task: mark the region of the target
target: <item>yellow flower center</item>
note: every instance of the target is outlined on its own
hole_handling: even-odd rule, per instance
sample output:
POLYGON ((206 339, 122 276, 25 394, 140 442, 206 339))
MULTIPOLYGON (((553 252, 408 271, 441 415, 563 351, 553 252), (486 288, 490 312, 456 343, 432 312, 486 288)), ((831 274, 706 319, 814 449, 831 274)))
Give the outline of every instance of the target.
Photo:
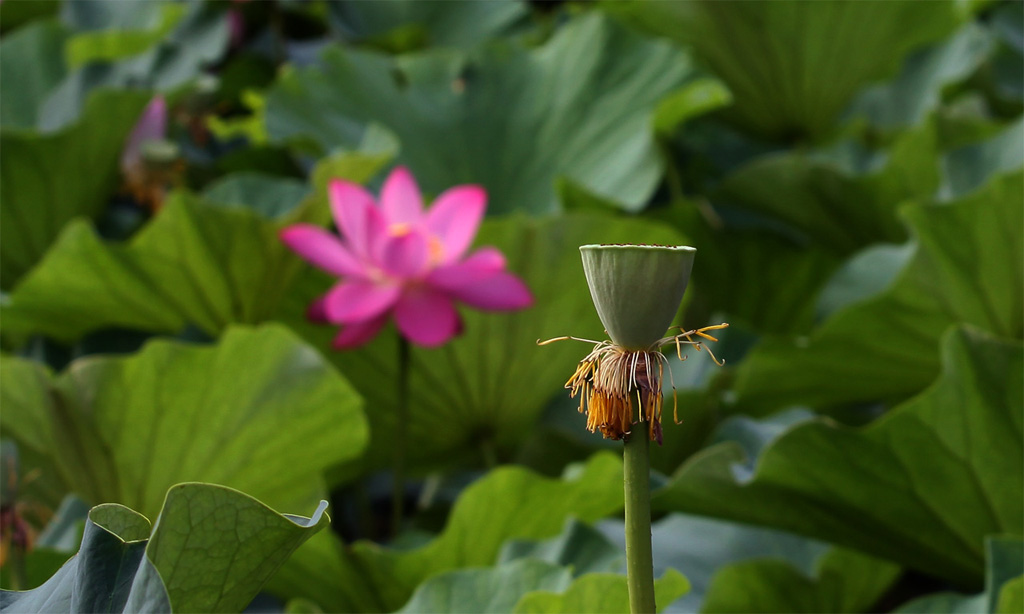
POLYGON ((407 235, 412 230, 412 226, 408 223, 396 223, 389 226, 388 230, 390 235, 396 237, 401 237, 407 235))
POLYGON ((631 351, 612 345, 601 345, 579 363, 576 371, 566 384, 571 391, 571 396, 580 396, 580 411, 588 416, 587 428, 592 432, 599 430, 605 438, 617 440, 630 433, 634 422, 649 421, 649 435, 653 440, 660 429, 662 406, 661 382, 664 357, 657 351, 631 351))
POLYGON ((431 235, 428 239, 428 260, 431 266, 436 266, 442 262, 444 255, 444 246, 442 242, 438 237, 431 235))

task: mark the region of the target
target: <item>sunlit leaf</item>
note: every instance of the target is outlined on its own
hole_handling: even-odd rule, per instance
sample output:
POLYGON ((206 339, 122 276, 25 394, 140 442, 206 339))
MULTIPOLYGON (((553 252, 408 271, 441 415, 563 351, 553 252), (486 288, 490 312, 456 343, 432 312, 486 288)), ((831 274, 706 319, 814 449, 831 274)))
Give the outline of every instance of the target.
POLYGON ((294 183, 275 181, 273 191, 265 181, 254 183, 251 178, 227 180, 211 187, 213 194, 230 202, 212 204, 185 192, 173 192, 156 218, 126 244, 104 243, 84 220, 70 224, 41 264, 17 286, 2 309, 7 334, 18 340, 31 333, 41 333, 70 343, 90 331, 113 327, 172 333, 192 324, 213 337, 231 323, 257 324, 274 316, 303 262, 279 240, 278 231, 297 220, 319 221, 326 213, 323 173, 364 182, 384 162, 379 155, 348 154, 324 160, 315 172, 316 194, 297 208, 293 199, 308 189, 294 183), (258 198, 248 198, 258 186, 264 189, 258 198))
POLYGON ((53 377, 35 362, 5 357, 2 362, 2 426, 6 435, 50 458, 68 489, 90 502, 118 502, 155 517, 170 486, 183 481, 208 481, 238 488, 277 508, 307 505, 322 497, 322 469, 359 455, 368 436, 359 397, 315 351, 278 326, 254 329, 230 328, 217 346, 205 347, 155 340, 130 357, 85 357, 74 362, 66 372, 53 377))
POLYGON ((300 550, 273 583, 272 590, 283 595, 305 597, 319 604, 327 611, 357 610, 392 611, 402 606, 425 579, 452 569, 493 565, 503 544, 511 539, 540 539, 557 535, 570 516, 585 522, 592 522, 622 508, 622 462, 615 454, 603 453, 592 457, 583 467, 576 467, 562 479, 545 478, 518 467, 503 467, 492 471, 466 489, 458 499, 441 534, 425 546, 407 551, 390 550, 374 543, 361 541, 346 547, 337 540, 319 539, 309 542, 312 547, 300 550))
POLYGON ((190 323, 213 336, 232 322, 257 323, 268 318, 276 309, 292 277, 301 265, 276 236, 283 223, 269 221, 249 209, 213 207, 184 192, 171 195, 158 217, 126 245, 104 243, 86 221, 70 223, 41 264, 17 286, 3 312, 10 331, 44 334, 65 341, 74 341, 87 332, 110 326, 162 332, 177 332, 190 323))
MULTIPOLYGON (((576 579, 564 592, 536 590, 523 596, 514 609, 517 614, 550 614, 586 612, 592 614, 614 614, 629 611, 629 596, 625 576, 607 573, 591 573, 576 579)), ((686 592, 690 588, 687 579, 678 572, 670 569, 654 581, 655 601, 659 612, 686 592)))

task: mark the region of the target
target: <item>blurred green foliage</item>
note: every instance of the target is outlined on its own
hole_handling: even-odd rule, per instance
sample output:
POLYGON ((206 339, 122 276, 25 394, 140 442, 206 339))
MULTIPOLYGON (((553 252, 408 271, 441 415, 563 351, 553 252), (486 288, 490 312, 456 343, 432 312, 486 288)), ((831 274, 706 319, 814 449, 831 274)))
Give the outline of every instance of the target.
MULTIPOLYGON (((78 546, 63 499, 74 494, 88 506, 117 502, 155 519, 173 484, 200 480, 237 488, 278 510, 304 510, 330 497, 334 529, 310 537, 267 584, 266 592, 287 611, 572 611, 622 608, 625 586, 613 547, 622 499, 621 470, 613 444, 588 433, 562 385, 589 348, 569 341, 537 348, 535 340, 565 335, 602 339, 576 250, 586 242, 689 244, 699 249, 680 325, 731 322, 715 349, 728 365, 718 370, 696 352, 670 363, 682 425, 665 420, 665 446, 654 452, 655 561, 666 611, 1013 612, 1021 602, 1024 453, 1021 340, 1024 335, 1024 6, 1021 2, 910 1, 456 2, 317 0, 148 2, 9 0, 0 4, 0 422, 4 443, 3 513, 37 534, 50 519, 73 544, 42 536, 33 550, 4 523, 2 581, 9 588, 21 563, 36 584, 78 546), (497 246, 536 296, 535 307, 515 314, 465 313, 462 336, 440 349, 413 351, 406 527, 389 543, 386 485, 396 423, 397 333, 390 327, 355 352, 331 351, 332 329, 308 321, 305 309, 332 281, 283 247, 276 234, 292 222, 329 224, 326 183, 336 176, 377 189, 388 167, 407 164, 429 197, 462 182, 485 186, 490 206, 476 243, 497 246), (169 196, 155 210, 133 201, 118 174, 124 141, 147 101, 157 94, 169 102, 168 136, 182 154, 169 196)), ((169 600, 170 610, 241 609, 270 573, 229 604, 169 600)), ((83 552, 58 574, 94 573, 83 552)), ((174 573, 155 565, 165 586, 174 573)))

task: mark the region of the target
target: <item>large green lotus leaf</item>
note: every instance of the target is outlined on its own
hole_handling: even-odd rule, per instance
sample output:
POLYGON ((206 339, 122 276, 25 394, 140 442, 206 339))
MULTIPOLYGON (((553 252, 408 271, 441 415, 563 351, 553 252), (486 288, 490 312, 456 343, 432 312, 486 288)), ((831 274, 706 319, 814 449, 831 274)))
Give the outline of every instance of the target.
POLYGON ((1006 127, 991 139, 983 142, 957 149, 947 154, 942 161, 945 172, 942 196, 949 198, 955 198, 964 196, 983 186, 992 175, 1000 172, 1009 173, 1024 167, 1024 118, 1021 118, 1006 127))
POLYGON ((864 249, 845 261, 828 281, 817 296, 815 313, 818 321, 822 321, 842 308, 883 292, 901 273, 915 253, 915 245, 909 242, 901 245, 881 244, 864 249))
POLYGON ((67 33, 60 25, 52 21, 39 21, 4 37, 0 43, 0 72, 3 76, 4 87, 0 90, 0 127, 33 129, 37 123, 39 109, 46 96, 60 81, 67 72, 62 52, 67 33))
POLYGON ((996 178, 969 196, 943 206, 913 206, 903 210, 916 238, 917 250, 899 276, 881 293, 839 309, 805 340, 768 339, 755 348, 739 368, 737 379, 738 402, 749 411, 763 413, 794 402, 817 406, 903 398, 923 389, 939 370, 938 341, 942 332, 955 323, 965 322, 1005 337, 1020 338, 1024 332, 1022 286, 1020 281, 1024 276, 1024 241, 1017 229, 1023 225, 1024 171, 996 178))
POLYGON ((70 37, 65 51, 69 64, 80 67, 69 74, 49 96, 40 110, 40 125, 50 127, 60 127, 76 118, 90 93, 99 88, 131 89, 142 87, 166 92, 194 80, 206 67, 219 61, 228 47, 230 34, 226 12, 214 10, 206 3, 194 2, 182 7, 152 2, 121 2, 117 0, 105 0, 101 2, 69 3, 65 6, 83 4, 80 8, 67 10, 91 13, 86 21, 65 19, 89 31, 70 37))
POLYGON ((1024 578, 1024 541, 1018 537, 994 536, 986 539, 986 573, 985 590, 978 594, 969 596, 957 593, 947 592, 936 593, 907 602, 894 611, 905 614, 913 614, 924 612, 931 614, 975 614, 982 612, 989 614, 1014 614, 1021 611, 1020 588, 1024 578))
POLYGON ((31 2, 16 2, 10 3, 0 11, 0 33, 6 37, 14 30, 19 29, 24 25, 47 17, 56 16, 58 12, 60 4, 59 0, 38 0, 31 2))
POLYGON ((1024 7, 1017 3, 1007 3, 995 6, 989 16, 989 23, 993 33, 998 40, 996 52, 993 57, 990 77, 993 89, 1004 104, 1009 104, 1011 109, 1020 109, 1020 104, 1024 99, 1024 24, 1024 7))
POLYGON ((849 429, 825 419, 800 424, 776 440, 762 452, 752 477, 734 466, 747 456, 739 445, 727 442, 708 448, 680 468, 669 485, 655 494, 652 503, 657 509, 683 511, 775 527, 847 546, 946 578, 958 584, 980 584, 984 571, 983 538, 989 534, 1019 532, 1024 523, 1024 463, 1024 434, 1022 430, 1024 358, 1020 342, 996 339, 970 327, 951 330, 942 341, 943 373, 931 388, 862 429, 849 429))
POLYGON ((464 567, 490 566, 494 564, 504 543, 511 539, 540 539, 557 535, 571 516, 585 522, 593 522, 622 508, 622 464, 617 455, 605 451, 594 456, 583 466, 574 467, 561 479, 545 478, 520 467, 502 467, 494 470, 467 488, 456 502, 444 530, 436 539, 417 549, 401 551, 386 548, 371 542, 361 541, 349 546, 342 545, 338 539, 319 539, 309 542, 312 547, 300 550, 274 581, 270 589, 282 595, 308 598, 328 611, 392 611, 402 606, 424 580, 441 572, 464 567))
POLYGON ((511 612, 522 597, 532 591, 563 592, 569 587, 572 577, 570 569, 535 559, 523 559, 493 568, 476 568, 451 571, 430 578, 419 587, 407 603, 397 612, 405 614, 434 613, 499 614, 511 612))
MULTIPOLYGON (((652 536, 655 574, 664 573, 670 569, 679 569, 690 582, 690 590, 672 606, 673 611, 695 612, 700 610, 707 590, 715 573, 733 563, 760 557, 766 557, 785 562, 807 575, 812 575, 815 561, 828 550, 826 544, 781 531, 687 514, 672 513, 652 524, 652 536)), ((621 552, 624 548, 624 526, 621 520, 601 522, 602 531, 618 545, 621 552)))
POLYGON ((326 501, 322 501, 311 518, 279 514, 256 499, 235 490, 213 484, 187 483, 171 487, 154 528, 143 515, 119 504, 103 504, 90 510, 79 552, 40 588, 24 592, 0 591, 0 603, 6 611, 50 613, 69 612, 234 612, 244 609, 278 567, 308 538, 328 525, 326 501))
POLYGON ((859 248, 879 242, 897 242, 906 239, 905 229, 896 214, 898 205, 909 199, 931 198, 940 184, 940 168, 937 162, 937 135, 933 124, 929 123, 905 134, 884 152, 861 151, 855 145, 808 153, 798 151, 776 153, 760 156, 725 178, 712 198, 714 202, 739 207, 783 221, 802 233, 806 241, 840 255, 847 255, 859 248), (883 159, 884 167, 874 170, 883 159))
POLYGON ((358 395, 314 350, 277 325, 258 328, 229 328, 217 345, 206 347, 166 341, 151 341, 139 353, 126 357, 88 357, 75 360, 65 372, 53 378, 34 362, 16 358, 3 358, 1 370, 3 411, 0 422, 5 434, 49 457, 69 490, 89 501, 119 502, 154 517, 170 485, 191 480, 215 482, 242 490, 279 509, 305 505, 320 498, 322 469, 360 455, 368 434, 358 395))
POLYGON ((503 546, 497 562, 501 565, 518 559, 531 558, 570 568, 574 577, 589 573, 617 571, 625 562, 623 549, 615 546, 596 529, 580 522, 572 518, 560 535, 546 540, 511 540, 503 546))
MULTIPOLYGON (((231 323, 255 324, 270 318, 277 310, 302 262, 279 240, 279 230, 297 220, 321 221, 327 210, 324 193, 327 175, 365 182, 384 162, 383 156, 356 153, 324 159, 314 171, 315 194, 297 207, 284 210, 295 201, 271 203, 262 198, 243 203, 236 202, 254 191, 251 179, 216 184, 210 190, 230 202, 210 203, 184 192, 173 192, 156 218, 126 244, 105 243, 84 220, 70 224, 41 264, 17 286, 2 309, 6 334, 19 339, 30 333, 41 333, 63 341, 74 341, 86 333, 109 326, 157 332, 177 332, 190 323, 213 337, 231 323)), ((288 182, 271 195, 292 200, 299 194, 298 186, 288 182)), ((259 184, 269 191, 266 181, 259 184)))
POLYGON ((953 36, 929 48, 910 54, 899 75, 891 81, 868 88, 857 97, 848 112, 851 117, 866 116, 872 124, 884 130, 893 130, 917 124, 941 104, 943 88, 963 80, 970 76, 986 58, 992 54, 995 45, 992 34, 977 23, 969 22, 953 36))
POLYGON ((83 1, 64 4, 61 9, 61 20, 78 31, 127 30, 144 30, 157 27, 161 20, 163 9, 159 3, 122 2, 118 0, 83 0, 83 1))
MULTIPOLYGON (((822 561, 831 552, 828 544, 782 531, 688 514, 671 513, 652 525, 652 534, 655 575, 674 568, 685 574, 691 585, 691 591, 672 605, 672 611, 700 612, 713 578, 721 570, 729 569, 733 564, 744 564, 753 559, 763 559, 790 569, 792 573, 805 578, 807 583, 818 591, 831 589, 812 581, 822 561)), ((760 421, 737 415, 725 421, 716 429, 711 442, 735 441, 750 458, 756 458, 760 451, 795 424, 809 419, 815 415, 805 410, 791 410, 760 421)), ((605 520, 600 525, 602 532, 617 545, 620 552, 624 549, 624 531, 622 520, 605 520)), ((886 582, 875 585, 863 585, 862 589, 871 590, 874 595, 885 589, 886 582)), ((753 471, 753 466, 733 469, 749 473, 753 471)), ((787 611, 788 607, 779 607, 777 611, 787 611)), ((859 573, 859 569, 851 568, 850 572, 859 573)), ((742 593, 743 587, 732 586, 742 593)))
POLYGON ((390 0, 379 2, 330 2, 328 15, 331 25, 345 39, 368 43, 392 51, 406 51, 426 46, 470 47, 506 31, 529 14, 528 5, 518 0, 472 0, 458 3, 444 2, 422 2, 418 0, 390 0))
POLYGON ((816 139, 829 135, 844 108, 862 87, 896 73, 906 52, 949 35, 966 17, 963 4, 951 1, 938 3, 845 1, 813 3, 791 0, 764 2, 727 2, 704 0, 693 2, 610 2, 607 8, 652 33, 668 36, 690 47, 733 92, 735 103, 727 113, 739 126, 774 139, 816 139))
POLYGON ((70 343, 88 332, 112 326, 160 332, 177 332, 189 323, 214 336, 232 322, 257 323, 272 316, 301 263, 279 240, 278 233, 284 222, 271 222, 249 209, 214 207, 185 192, 173 193, 157 217, 127 244, 106 244, 84 219, 70 224, 41 263, 21 281, 2 310, 8 334, 40 333, 70 343))
MULTIPOLYGON (((594 614, 615 614, 629 611, 629 601, 627 580, 624 575, 605 573, 591 573, 577 579, 560 594, 538 590, 525 594, 515 607, 516 614, 569 614, 583 612, 594 614)), ((661 611, 668 605, 687 592, 689 584, 686 578, 675 570, 668 570, 662 577, 655 579, 654 586, 657 611, 661 611)))
POLYGON ((230 174, 208 185, 202 193, 203 198, 213 204, 251 208, 268 219, 283 218, 300 204, 310 192, 310 187, 304 182, 297 179, 275 176, 262 173, 244 171, 230 174))
POLYGON ((1005 584, 999 594, 996 611, 999 614, 1013 614, 1017 612, 1024 611, 1024 575, 1021 575, 1005 584))
POLYGON ((716 313, 721 313, 732 325, 744 325, 761 334, 784 334, 810 330, 816 313, 814 298, 840 264, 840 257, 831 249, 778 229, 778 224, 754 217, 736 208, 718 207, 713 221, 703 214, 695 201, 680 199, 667 208, 654 210, 651 214, 667 221, 682 231, 701 256, 691 275, 694 288, 716 313))
MULTIPOLYGON (((4 152, 0 162, 0 277, 3 289, 8 289, 41 258, 69 220, 81 216, 95 216, 101 211, 112 193, 118 177, 119 157, 126 138, 148 98, 145 93, 137 91, 102 91, 89 98, 85 110, 76 124, 56 133, 44 134, 29 130, 3 129, 0 133, 0 149, 4 152)), ((16 87, 5 80, 5 89, 16 87)))
MULTIPOLYGON (((142 4, 138 9, 159 9, 159 18, 152 28, 138 29, 107 28, 77 33, 68 40, 65 52, 69 67, 75 69, 91 61, 109 60, 117 60, 140 53, 168 36, 185 14, 186 5, 151 3, 149 7, 141 3, 122 3, 111 3, 112 5, 136 10, 135 5, 142 4)), ((80 12, 99 5, 94 2, 85 2, 81 7, 71 10, 80 12)))
MULTIPOLYGON (((520 216, 484 221, 476 244, 497 246, 507 257, 509 270, 521 276, 535 296, 535 306, 513 313, 485 313, 463 308, 464 334, 438 349, 414 348, 411 354, 411 389, 406 452, 410 464, 422 472, 432 465, 451 465, 460 459, 479 464, 483 446, 495 446, 502 457, 526 438, 549 400, 572 374, 578 361, 588 353, 590 346, 569 340, 539 348, 535 341, 569 334, 598 340, 604 337, 584 277, 578 246, 590 243, 636 243, 674 245, 684 243, 680 236, 667 226, 639 220, 588 214, 574 214, 540 220, 520 216)), ((305 321, 305 305, 327 289, 326 276, 314 275, 304 293, 296 292, 287 321, 329 357, 376 410, 368 412, 374 437, 366 461, 383 467, 392 461, 397 403, 398 340, 391 325, 372 342, 359 350, 340 352, 329 349, 336 329, 305 321)))
POLYGON ((865 612, 870 610, 899 576, 899 566, 850 550, 832 549, 818 560, 813 577, 809 577, 785 561, 774 559, 756 559, 732 564, 723 568, 716 573, 708 590, 701 611, 707 613, 749 613, 804 612, 812 614, 822 612, 865 612))
POLYGON ((531 51, 513 43, 490 46, 470 56, 450 50, 395 57, 332 47, 324 53, 319 67, 296 70, 282 76, 267 96, 267 128, 272 139, 311 140, 325 150, 356 144, 372 121, 393 130, 403 145, 398 159, 413 168, 422 188, 434 195, 455 184, 478 183, 488 188, 490 213, 503 213, 517 208, 538 214, 558 209, 554 182, 564 175, 594 193, 636 209, 646 203, 662 174, 649 123, 655 103, 693 72, 687 57, 666 43, 647 41, 592 14, 574 18, 542 46, 531 51))

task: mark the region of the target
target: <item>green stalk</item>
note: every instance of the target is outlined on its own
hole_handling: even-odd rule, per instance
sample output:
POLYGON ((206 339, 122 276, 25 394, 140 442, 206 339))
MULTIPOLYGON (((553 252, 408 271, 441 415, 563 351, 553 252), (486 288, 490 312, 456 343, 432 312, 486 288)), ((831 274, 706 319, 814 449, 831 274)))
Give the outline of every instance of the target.
POLYGON ((642 421, 635 425, 631 434, 625 438, 624 445, 625 536, 627 567, 627 579, 631 613, 636 614, 655 614, 656 610, 654 587, 649 478, 649 421, 642 421))
POLYGON ((394 451, 393 468, 392 514, 391 531, 392 537, 397 535, 402 523, 405 492, 405 454, 407 443, 407 425, 409 413, 409 387, 411 348, 409 342, 403 337, 399 336, 398 357, 398 399, 393 447, 394 451))
POLYGON ((27 577, 25 555, 25 551, 20 544, 14 543, 10 543, 10 577, 11 589, 17 591, 29 590, 31 587, 28 586, 27 577))

